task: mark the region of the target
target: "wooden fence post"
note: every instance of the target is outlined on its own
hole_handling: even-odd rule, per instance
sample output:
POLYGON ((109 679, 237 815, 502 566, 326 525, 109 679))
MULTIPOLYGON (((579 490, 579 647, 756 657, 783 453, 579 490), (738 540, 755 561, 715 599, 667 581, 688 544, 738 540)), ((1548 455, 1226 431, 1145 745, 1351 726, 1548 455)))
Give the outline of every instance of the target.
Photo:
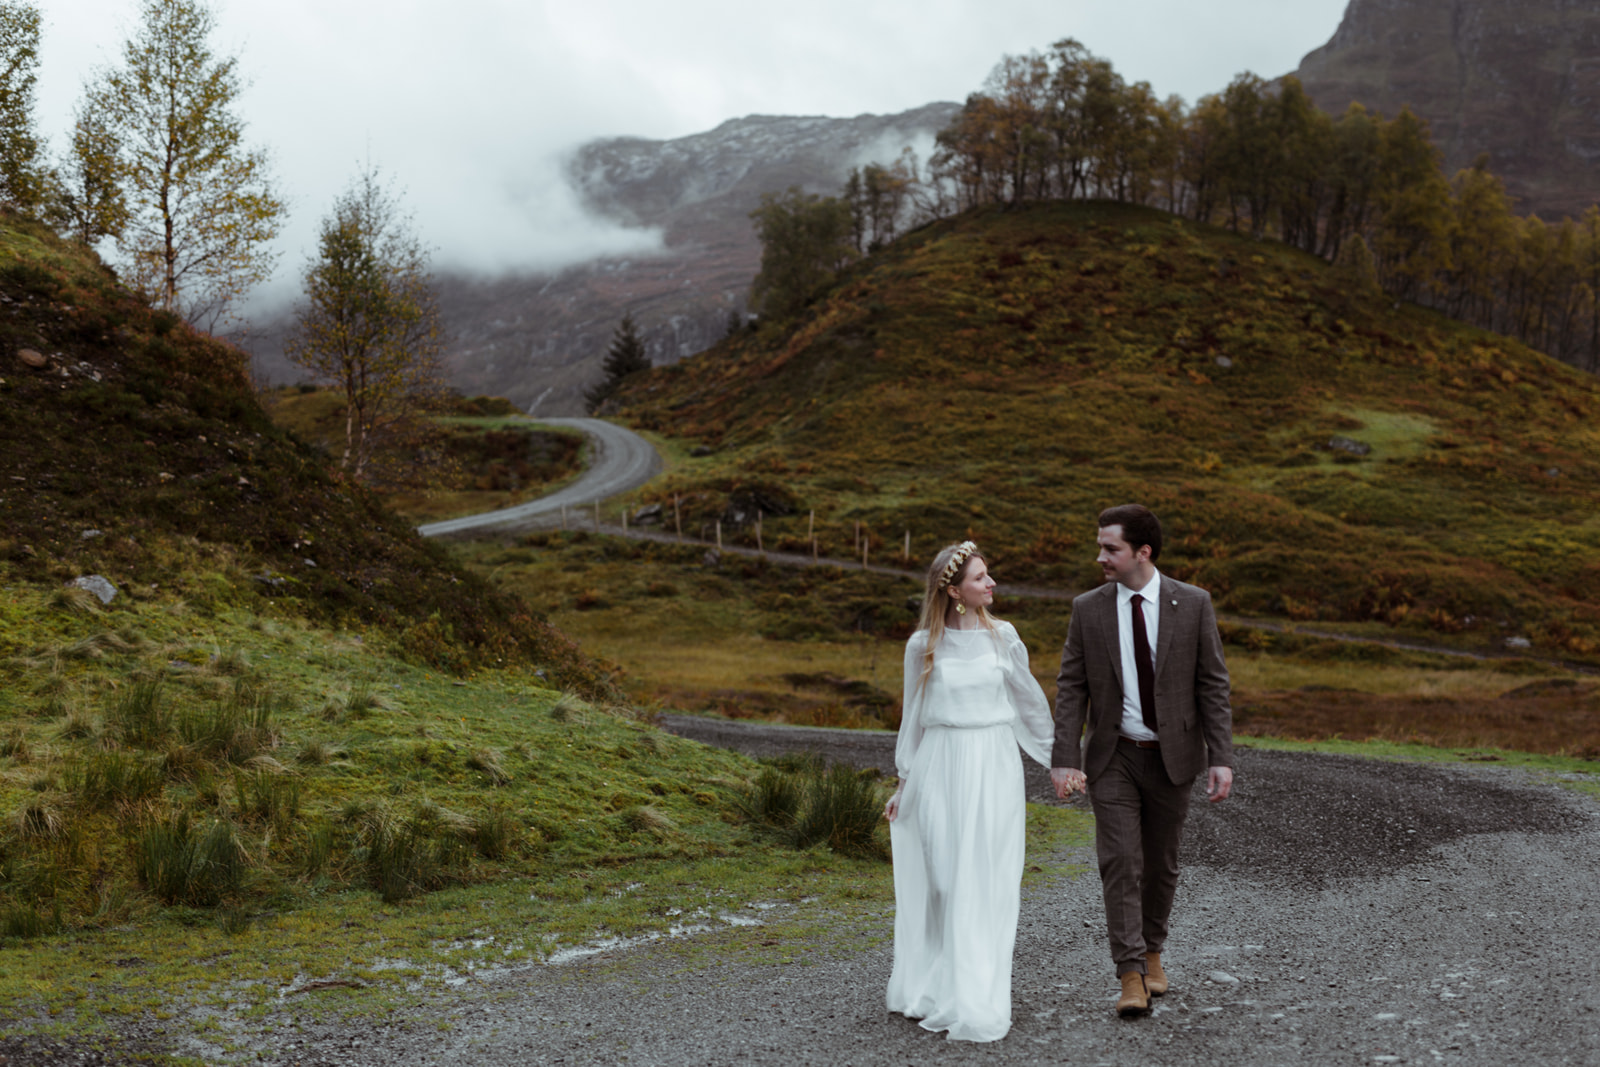
POLYGON ((868 562, 870 538, 862 538, 861 549, 862 566, 864 570, 868 568, 869 564, 868 562))
POLYGON ((908 528, 905 532, 905 541, 903 559, 909 562, 911 554, 911 535, 908 528))
POLYGON ((595 532, 599 534, 601 527, 601 518, 600 501, 597 499, 594 503, 594 510, 595 532))
POLYGON ((561 528, 563 532, 568 531, 568 516, 567 505, 563 503, 561 510, 561 528))
POLYGON ((674 508, 674 521, 677 541, 681 542, 682 538, 680 499, 679 494, 675 493, 673 498, 674 508))
POLYGON ((628 533, 628 507, 625 503, 621 510, 621 521, 624 534, 628 533))
POLYGON ((819 558, 818 553, 818 543, 816 538, 814 535, 810 538, 813 560, 813 564, 817 563, 819 558))
POLYGON ((814 531, 815 509, 810 509, 808 517, 808 526, 807 537, 808 541, 814 540, 814 531))
POLYGON ((722 529, 720 519, 716 520, 716 540, 717 550, 720 554, 723 548, 722 533, 722 529))
POLYGON ((763 512, 758 508, 756 527, 756 536, 758 553, 764 556, 763 531, 763 512))

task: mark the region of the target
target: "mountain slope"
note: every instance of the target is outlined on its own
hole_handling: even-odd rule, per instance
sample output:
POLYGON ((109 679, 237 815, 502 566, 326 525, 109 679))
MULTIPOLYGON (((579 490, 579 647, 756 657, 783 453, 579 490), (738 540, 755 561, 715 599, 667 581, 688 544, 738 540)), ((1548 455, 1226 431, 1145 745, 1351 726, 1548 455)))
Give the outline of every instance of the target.
POLYGON ((102 574, 131 596, 180 596, 206 607, 271 599, 287 610, 329 623, 379 628, 416 660, 455 670, 528 660, 545 668, 554 683, 594 692, 606 691, 605 671, 525 607, 463 571, 357 486, 343 484, 327 470, 327 458, 272 425, 254 399, 241 354, 142 304, 95 261, 38 226, 0 217, 0 547, 0 574, 28 583, 61 583, 88 574, 102 574))
POLYGON ((1352 100, 1391 116, 1406 105, 1429 122, 1449 173, 1471 165, 1480 153, 1489 154, 1491 167, 1522 201, 1518 209, 1553 219, 1580 214, 1593 203, 1600 180, 1600 8, 1557 0, 1351 0, 1339 29, 1327 44, 1307 55, 1295 73, 1320 107, 1338 115, 1352 100))
POLYGON ((746 539, 759 507, 766 545, 804 547, 808 511, 817 509, 823 552, 850 555, 855 522, 866 522, 876 557, 898 556, 907 530, 921 559, 942 543, 972 535, 988 549, 1001 579, 1092 586, 1094 515, 1107 504, 1142 499, 1163 514, 1170 538, 1162 569, 1210 588, 1229 611, 1403 628, 1482 647, 1524 637, 1542 652, 1591 657, 1600 651, 1600 613, 1587 593, 1600 578, 1600 382, 1513 343, 1411 307, 1397 307, 1311 256, 1146 210, 1090 202, 982 212, 923 228, 867 262, 815 303, 801 323, 765 323, 708 353, 641 377, 622 396, 634 424, 715 449, 661 485, 656 499, 687 498, 686 528, 719 520, 746 539))
MULTIPOLYGON (((599 259, 559 272, 493 277, 449 273, 436 280, 448 338, 449 381, 464 392, 507 396, 528 412, 547 416, 582 414, 582 390, 599 377, 599 364, 621 315, 632 310, 654 363, 668 363, 708 347, 723 336, 730 311, 743 308, 761 253, 748 215, 763 193, 798 185, 813 191, 835 193, 853 166, 895 158, 905 146, 926 145, 957 111, 956 104, 937 103, 894 115, 860 115, 852 118, 753 116, 730 120, 710 131, 665 141, 623 137, 592 142, 578 150, 569 167, 569 180, 592 212, 628 225, 661 229, 665 249, 658 255, 599 259)), ((258 375, 280 382, 299 381, 305 373, 287 363, 280 354, 287 321, 269 325, 251 347, 258 375)))

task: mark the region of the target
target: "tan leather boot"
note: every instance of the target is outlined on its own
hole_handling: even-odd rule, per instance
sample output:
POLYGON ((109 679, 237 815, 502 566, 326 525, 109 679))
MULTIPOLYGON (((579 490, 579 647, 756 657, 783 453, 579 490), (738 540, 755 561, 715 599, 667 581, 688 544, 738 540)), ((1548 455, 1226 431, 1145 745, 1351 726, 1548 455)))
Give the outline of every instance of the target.
POLYGON ((1129 1017, 1148 1013, 1151 1007, 1149 994, 1144 976, 1136 971, 1129 971, 1120 976, 1122 991, 1116 1009, 1120 1016, 1129 1017))
POLYGON ((1162 966, 1160 953, 1147 953, 1145 959, 1147 964, 1146 985, 1148 991, 1152 997, 1158 997, 1167 993, 1170 987, 1169 979, 1162 966))

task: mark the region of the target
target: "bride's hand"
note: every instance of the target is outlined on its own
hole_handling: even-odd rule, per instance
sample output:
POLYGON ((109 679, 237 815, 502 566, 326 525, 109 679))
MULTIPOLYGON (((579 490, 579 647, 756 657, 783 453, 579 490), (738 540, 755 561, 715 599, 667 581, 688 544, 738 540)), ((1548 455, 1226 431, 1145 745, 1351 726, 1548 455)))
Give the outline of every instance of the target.
POLYGON ((897 816, 899 809, 899 804, 903 787, 895 792, 888 800, 885 805, 884 812, 884 816, 887 821, 893 822, 897 816))

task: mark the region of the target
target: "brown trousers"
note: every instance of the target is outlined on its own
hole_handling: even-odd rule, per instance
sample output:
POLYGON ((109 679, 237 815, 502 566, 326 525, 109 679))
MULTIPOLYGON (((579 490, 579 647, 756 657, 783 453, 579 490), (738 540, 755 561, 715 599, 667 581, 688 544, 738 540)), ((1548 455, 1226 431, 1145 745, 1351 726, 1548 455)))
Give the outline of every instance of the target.
POLYGON ((1120 740, 1107 768, 1089 784, 1088 790, 1096 820, 1096 849, 1102 883, 1110 947, 1119 977, 1129 971, 1146 972, 1145 954, 1163 951, 1178 874, 1179 844, 1190 801, 1192 780, 1175 786, 1169 779, 1159 749, 1142 749, 1120 740))

